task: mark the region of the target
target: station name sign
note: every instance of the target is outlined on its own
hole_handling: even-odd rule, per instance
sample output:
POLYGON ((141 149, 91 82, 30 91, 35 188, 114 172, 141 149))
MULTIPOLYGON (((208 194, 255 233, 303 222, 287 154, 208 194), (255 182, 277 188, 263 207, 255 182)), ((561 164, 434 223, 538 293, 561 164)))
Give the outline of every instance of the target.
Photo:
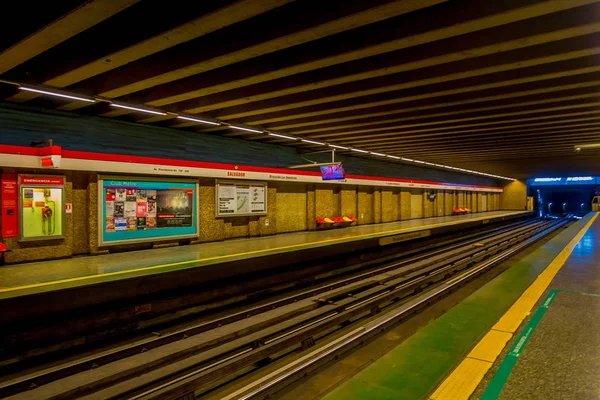
POLYGON ((591 185, 600 184, 600 177, 588 176, 577 176, 575 177, 543 177, 531 179, 529 180, 529 184, 535 186, 563 185, 577 184, 586 185, 591 185))

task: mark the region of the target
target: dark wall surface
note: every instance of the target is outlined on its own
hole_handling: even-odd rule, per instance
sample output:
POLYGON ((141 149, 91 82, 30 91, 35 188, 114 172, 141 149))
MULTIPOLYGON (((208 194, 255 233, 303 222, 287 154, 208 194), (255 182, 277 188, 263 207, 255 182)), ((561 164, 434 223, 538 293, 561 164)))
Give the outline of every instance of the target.
MULTIPOLYGON (((52 139, 55 145, 62 146, 63 149, 129 155, 155 157, 206 162, 214 162, 267 167, 286 168, 291 165, 308 163, 296 153, 295 147, 288 147, 169 128, 112 120, 107 118, 95 117, 33 108, 5 103, 0 103, 0 144, 27 146, 33 141, 52 139)), ((453 172, 388 162, 345 156, 336 156, 336 160, 342 161, 347 174, 374 176, 477 185, 502 186, 495 180, 477 176, 458 174, 453 172)), ((326 161, 329 155, 319 154, 307 158, 326 161)))

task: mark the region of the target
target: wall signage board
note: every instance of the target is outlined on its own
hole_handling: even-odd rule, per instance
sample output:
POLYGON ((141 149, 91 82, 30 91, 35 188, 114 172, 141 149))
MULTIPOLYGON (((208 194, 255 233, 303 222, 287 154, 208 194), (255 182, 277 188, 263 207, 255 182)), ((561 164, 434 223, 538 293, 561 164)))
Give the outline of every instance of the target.
POLYGON ((99 241, 101 245, 109 245, 136 242, 152 241, 158 239, 190 238, 198 236, 197 209, 197 183, 192 181, 151 179, 104 177, 99 182, 99 241))
POLYGON ((1 233, 3 238, 15 237, 18 236, 18 191, 17 174, 2 174, 1 183, 1 194, 0 194, 2 201, 1 221, 2 229, 1 233))
POLYGON ((577 176, 573 177, 546 177, 534 178, 527 181, 530 186, 552 186, 575 185, 595 185, 600 184, 600 177, 590 176, 577 176))
POLYGON ((225 181, 218 180, 216 186, 216 217, 225 217, 263 215, 267 215, 267 201, 266 197, 267 191, 267 182, 225 181))
POLYGON ((65 214, 64 210, 65 196, 64 184, 66 178, 58 176, 33 176, 19 175, 19 241, 26 241, 51 240, 64 238, 64 226, 65 214))

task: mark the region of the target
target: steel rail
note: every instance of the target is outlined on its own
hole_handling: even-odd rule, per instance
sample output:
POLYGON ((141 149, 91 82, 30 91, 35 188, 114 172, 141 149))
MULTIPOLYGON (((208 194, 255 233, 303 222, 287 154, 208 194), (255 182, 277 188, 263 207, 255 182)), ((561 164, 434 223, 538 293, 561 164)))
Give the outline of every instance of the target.
MULTIPOLYGON (((272 301, 265 304, 248 308, 229 315, 211 320, 158 337, 142 341, 133 345, 106 352, 100 355, 90 357, 29 376, 21 380, 0 384, 0 397, 4 397, 36 387, 84 371, 96 368, 109 363, 205 332, 216 327, 240 320, 303 299, 346 286, 352 283, 395 269, 452 251, 503 233, 510 232, 532 226, 539 223, 547 223, 543 220, 533 219, 518 222, 469 235, 465 237, 445 241, 434 247, 438 249, 426 253, 405 259, 365 272, 353 275, 351 277, 324 284, 296 294, 272 301)), ((376 265, 378 261, 374 260, 365 267, 376 265)))
MULTIPOLYGON (((174 388, 169 391, 156 394, 156 388, 149 387, 145 392, 140 387, 141 393, 137 392, 136 396, 140 396, 143 394, 145 396, 151 396, 147 398, 174 398, 175 394, 171 392, 178 389, 174 388), (153 397, 153 394, 155 394, 159 397, 153 397)), ((553 230, 561 226, 567 222, 565 221, 559 223, 551 222, 549 228, 546 223, 546 228, 539 233, 538 234, 539 229, 532 229, 537 232, 532 233, 536 240, 541 237, 553 230)), ((515 239, 525 236, 522 234, 518 234, 512 239, 507 240, 504 242, 505 246, 510 246, 515 244, 515 239)), ((479 253, 466 258, 463 264, 467 264, 469 258, 477 258, 478 260, 486 256, 486 254, 479 254, 479 253)), ((186 373, 187 378, 197 379, 200 383, 204 377, 194 377, 194 371, 186 373)), ((505 254, 511 254, 516 251, 517 251, 526 245, 516 245, 511 248, 514 248, 513 252, 507 253, 505 254)), ((326 328, 330 326, 332 322, 335 322, 340 319, 346 318, 342 315, 340 315, 335 319, 336 321, 330 321, 330 323, 323 326, 326 328)), ((162 388, 169 388, 168 382, 163 382, 160 386, 162 388)), ((248 362, 252 361, 252 356, 256 361, 256 355, 247 355, 251 358, 248 362)), ((230 371, 232 367, 231 364, 225 367, 229 369, 230 371)), ((297 340, 305 339, 306 334, 297 340)), ((188 382, 182 382, 189 387, 190 383, 188 382)), ((529 244, 533 241, 531 240, 527 240, 526 243, 529 244)), ((490 247, 490 249, 499 247, 495 245, 490 247)), ((442 270, 438 273, 445 273, 444 269, 440 269, 442 270)), ((499 260, 502 258, 495 257, 494 260, 499 260)), ((242 361, 238 360, 237 363, 241 365, 242 361)), ((204 368, 202 368, 202 372, 205 372, 207 370, 204 368)), ((453 267, 449 265, 446 269, 453 267)), ((392 294, 388 297, 394 296, 396 294, 392 294)), ((277 348, 276 348, 273 350, 282 350, 277 348)), ((199 370, 196 375, 201 372, 199 370)), ((182 393, 178 393, 178 395, 182 395, 182 393)), ((126 396, 122 398, 130 398, 126 396)), ((267 355, 266 352, 263 356, 267 355)), ((480 271, 479 267, 477 270, 480 271)), ((484 263, 487 265, 489 263, 484 263)), ((468 275, 471 276, 471 274, 468 275)), ((346 307, 343 308, 346 309, 346 307)), ((470 271, 472 270, 467 270, 470 271)), ((379 297, 381 296, 376 296, 379 297)))
POLYGON ((443 284, 428 291, 374 321, 351 332, 317 349, 298 360, 285 366, 254 382, 222 398, 222 400, 249 400, 264 397, 275 390, 280 390, 282 386, 286 386, 308 373, 308 371, 344 353, 368 339, 372 335, 380 333, 414 310, 441 296, 456 286, 461 284, 504 260, 547 235, 551 232, 567 223, 566 220, 550 227, 525 241, 509 249, 449 280, 443 284))

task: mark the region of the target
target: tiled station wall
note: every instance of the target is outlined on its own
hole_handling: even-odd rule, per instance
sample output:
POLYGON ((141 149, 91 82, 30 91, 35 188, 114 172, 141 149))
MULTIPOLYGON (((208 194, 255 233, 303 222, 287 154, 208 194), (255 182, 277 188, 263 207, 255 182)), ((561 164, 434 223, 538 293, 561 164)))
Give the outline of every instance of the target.
MULTIPOLYGON (((215 218, 215 178, 199 178, 199 237, 191 243, 217 241, 234 238, 263 236, 289 232, 322 229, 315 224, 318 218, 345 216, 354 216, 358 218, 357 224, 369 224, 450 215, 455 207, 468 207, 474 212, 499 210, 500 194, 457 191, 402 189, 398 188, 319 184, 269 182, 267 199, 268 214, 264 216, 215 218), (433 201, 429 200, 428 193, 438 193, 433 201)), ((16 237, 1 239, 12 251, 5 255, 8 263, 68 257, 81 254, 99 254, 108 250, 98 246, 98 175, 90 172, 61 171, 66 177, 66 203, 72 203, 72 214, 65 214, 65 239, 35 242, 18 242, 16 237)), ((4 167, 0 172, 13 173, 48 174, 47 170, 18 170, 4 167)), ((177 245, 178 241, 168 240, 161 242, 154 242, 155 246, 177 245)), ((132 250, 148 246, 148 244, 127 246, 132 250)))
POLYGON ((500 208, 508 210, 525 210, 526 208, 527 187, 525 182, 519 181, 513 181, 505 186, 503 192, 500 196, 500 208))
MULTIPOLYGON (((317 229, 316 218, 354 215, 360 224, 377 223, 445 215, 450 215, 454 207, 467 207, 475 212, 484 211, 483 204, 487 204, 487 210, 500 209, 499 195, 450 191, 439 191, 435 201, 430 201, 422 190, 338 185, 269 182, 268 197, 268 216, 261 217, 215 218, 215 179, 200 178, 199 242, 317 229)), ((8 104, 0 102, 0 144, 27 146, 32 142, 52 139, 55 144, 65 149, 96 152, 282 168, 307 162, 290 147, 147 125, 8 104)), ((98 253, 106 250, 98 247, 97 175, 94 173, 59 171, 67 177, 66 202, 73 204, 73 214, 66 214, 65 228, 66 239, 51 241, 18 243, 15 237, 2 240, 13 251, 6 254, 7 263, 66 257, 81 254, 98 253)), ((351 174, 489 186, 499 186, 499 182, 483 177, 353 157, 339 156, 347 173, 351 174)), ((6 168, 1 173, 36 173, 6 168)), ((155 245, 172 245, 172 241, 155 245)), ((313 157, 329 157, 323 153, 313 157)), ((36 171, 45 175, 50 171, 36 171)))

